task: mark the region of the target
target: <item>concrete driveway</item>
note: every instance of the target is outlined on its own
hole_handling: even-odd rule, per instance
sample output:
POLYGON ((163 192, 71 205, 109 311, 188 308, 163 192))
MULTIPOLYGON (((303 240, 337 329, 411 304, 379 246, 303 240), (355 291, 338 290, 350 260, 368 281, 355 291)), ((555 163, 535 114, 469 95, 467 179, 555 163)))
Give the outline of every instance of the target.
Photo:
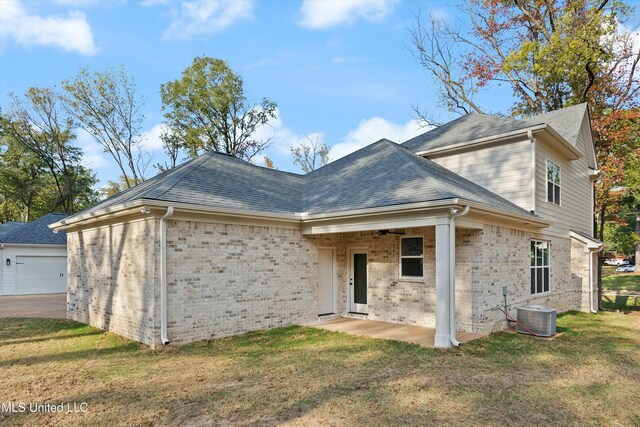
POLYGON ((53 318, 66 318, 66 293, 60 294, 23 295, 13 296, 0 296, 0 318, 7 317, 30 317, 53 318))

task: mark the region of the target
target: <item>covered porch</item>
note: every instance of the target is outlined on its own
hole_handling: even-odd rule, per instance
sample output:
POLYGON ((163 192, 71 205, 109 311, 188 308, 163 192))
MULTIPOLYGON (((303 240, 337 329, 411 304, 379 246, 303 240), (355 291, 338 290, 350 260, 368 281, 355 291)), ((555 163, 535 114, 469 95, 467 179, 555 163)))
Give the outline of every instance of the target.
MULTIPOLYGON (((435 340, 436 330, 432 328, 410 325, 397 324, 385 322, 345 317, 338 318, 309 325, 316 328, 336 332, 342 332, 352 335, 405 342, 419 345, 423 347, 432 348, 436 347, 435 340)), ((461 331, 457 331, 456 336, 459 342, 463 343, 484 337, 486 335, 461 331)))

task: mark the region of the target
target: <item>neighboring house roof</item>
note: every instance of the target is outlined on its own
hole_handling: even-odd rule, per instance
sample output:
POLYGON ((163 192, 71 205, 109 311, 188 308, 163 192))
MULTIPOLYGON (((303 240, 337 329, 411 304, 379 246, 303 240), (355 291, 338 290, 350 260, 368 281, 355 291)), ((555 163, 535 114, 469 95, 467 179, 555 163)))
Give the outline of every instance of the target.
POLYGON ((26 222, 20 222, 8 221, 8 222, 1 224, 0 225, 0 238, 1 238, 6 235, 13 232, 19 228, 26 224, 26 222))
POLYGON ((521 119, 517 119, 480 114, 468 114, 407 141, 402 144, 405 148, 417 153, 435 151, 460 144, 469 143, 480 140, 519 131, 524 131, 536 125, 548 125, 573 146, 576 145, 578 134, 582 125, 582 121, 587 109, 587 104, 585 103, 552 112, 537 115, 521 119))
POLYGON ((61 213, 50 213, 32 222, 24 223, 10 232, 0 235, 0 243, 5 244, 41 244, 66 245, 66 233, 62 231, 55 233, 47 226, 68 217, 61 213))
POLYGON ((78 215, 101 211, 135 200, 154 200, 226 209, 231 208, 269 213, 331 213, 352 210, 459 198, 523 215, 531 215, 528 211, 432 162, 417 155, 393 142, 383 139, 304 176, 257 166, 229 155, 215 152, 209 152, 173 170, 166 172, 102 202, 78 215))

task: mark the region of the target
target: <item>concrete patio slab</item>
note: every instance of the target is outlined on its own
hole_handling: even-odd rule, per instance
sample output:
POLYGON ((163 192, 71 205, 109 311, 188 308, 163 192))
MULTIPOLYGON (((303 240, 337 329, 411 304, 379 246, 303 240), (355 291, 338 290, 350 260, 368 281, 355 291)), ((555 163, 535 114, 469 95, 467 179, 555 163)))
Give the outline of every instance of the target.
POLYGON ((0 296, 0 318, 7 317, 30 317, 53 318, 66 318, 66 293, 61 293, 57 294, 23 295, 9 296, 0 296))
MULTIPOLYGON (((406 342, 416 344, 425 347, 434 348, 434 343, 435 329, 417 326, 397 324, 367 320, 342 317, 342 318, 325 321, 308 325, 309 326, 331 331, 348 333, 353 335, 406 342)), ((459 331, 456 334, 458 340, 463 343, 486 336, 484 335, 459 331)))

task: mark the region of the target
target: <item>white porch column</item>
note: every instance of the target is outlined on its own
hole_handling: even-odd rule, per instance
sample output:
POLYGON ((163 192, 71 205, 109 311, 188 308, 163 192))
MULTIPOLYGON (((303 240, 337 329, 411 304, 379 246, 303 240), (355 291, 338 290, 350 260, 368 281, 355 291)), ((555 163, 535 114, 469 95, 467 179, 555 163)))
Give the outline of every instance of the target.
POLYGON ((450 272, 450 238, 449 223, 444 224, 439 224, 435 226, 435 275, 436 305, 435 309, 436 315, 436 332, 434 341, 435 347, 440 347, 442 348, 451 346, 450 333, 450 311, 449 290, 450 282, 449 278, 450 272))

